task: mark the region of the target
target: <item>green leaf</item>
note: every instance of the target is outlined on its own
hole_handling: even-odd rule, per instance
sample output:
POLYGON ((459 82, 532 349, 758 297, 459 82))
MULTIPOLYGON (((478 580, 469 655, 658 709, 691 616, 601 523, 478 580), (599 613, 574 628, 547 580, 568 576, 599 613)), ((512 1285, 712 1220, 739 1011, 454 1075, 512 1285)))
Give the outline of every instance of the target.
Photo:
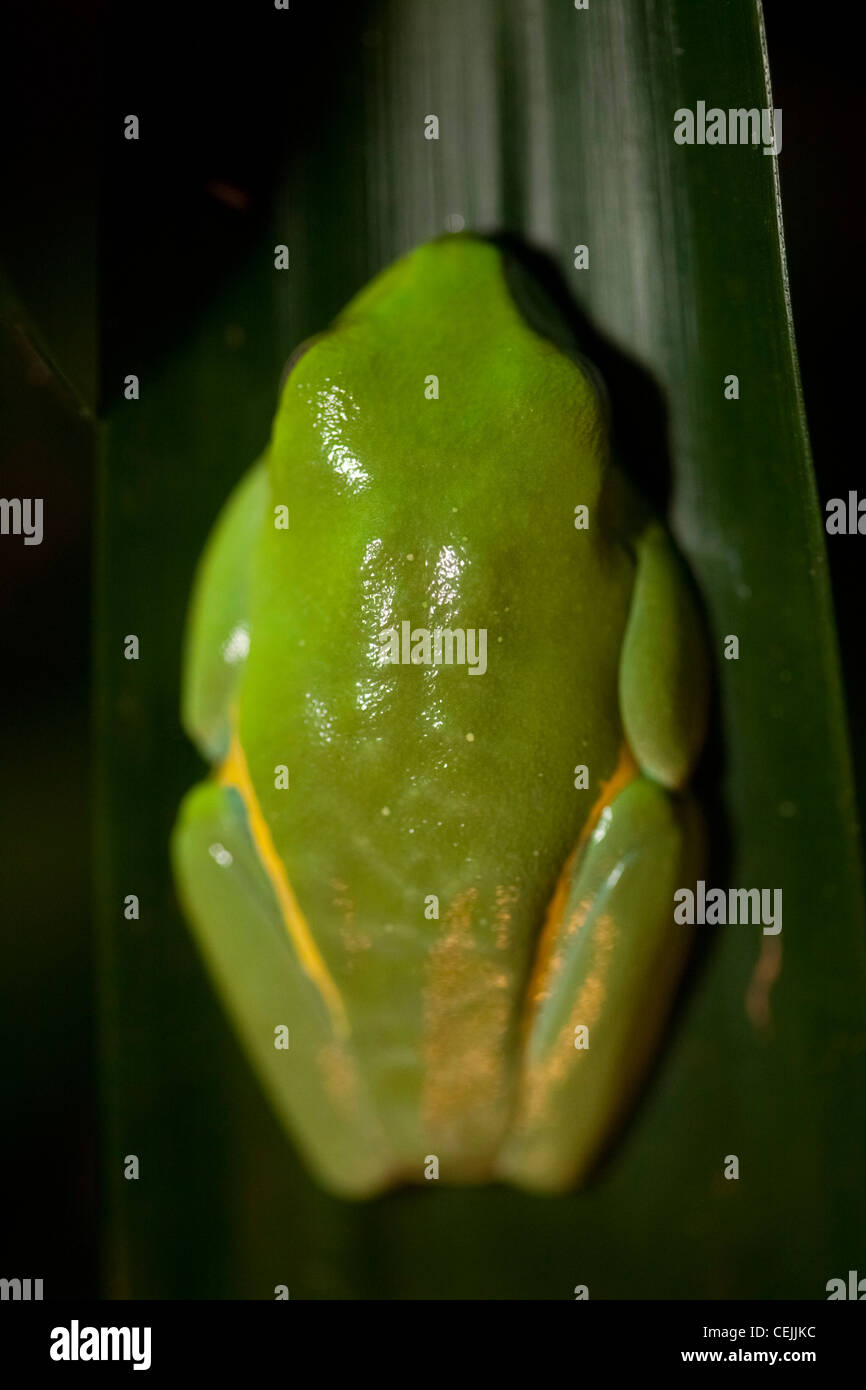
POLYGON ((142 399, 112 405, 101 514, 102 910, 111 1191, 110 1290, 142 1296, 272 1296, 275 1283, 288 1283, 292 1297, 568 1297, 579 1282, 595 1297, 823 1297, 825 1283, 863 1258, 852 1233, 862 1229, 864 949, 859 846, 821 516, 812 472, 785 275, 776 159, 751 146, 677 145, 673 113, 684 106, 772 107, 760 8, 753 0, 573 5, 539 0, 407 0, 359 9, 348 27, 292 13, 293 32, 257 29, 250 47, 265 66, 251 111, 236 108, 251 146, 232 157, 254 191, 246 214, 218 193, 193 207, 206 252, 150 245, 144 264, 153 320, 137 340, 142 399), (668 513, 703 598, 715 659, 717 699, 712 745, 701 779, 715 846, 708 884, 783 889, 784 927, 778 938, 741 925, 707 933, 658 1070, 626 1134, 591 1188, 573 1196, 539 1201, 504 1189, 410 1191, 354 1208, 325 1197, 306 1176, 259 1095, 193 951, 170 877, 166 843, 178 802, 200 767, 179 726, 179 659, 183 616, 194 564, 221 501, 266 440, 281 364, 296 343, 323 326, 371 275, 407 248, 457 225, 511 235, 538 252, 575 302, 611 394, 618 448, 668 513), (124 922, 121 904, 127 892, 141 894, 141 921, 124 922), (143 1180, 123 1182, 121 1156, 141 1155, 143 1180), (291 271, 273 271, 274 244, 291 247, 291 271), (122 660, 123 636, 140 636, 140 662, 122 660), (426 114, 439 116, 440 140, 423 140, 426 114), (589 246, 589 270, 574 269, 574 246, 589 246), (740 1157, 739 1181, 722 1176, 728 1154, 740 1157), (728 635, 739 637, 739 660, 723 659, 728 635), (739 377, 739 400, 724 398, 727 375, 739 377))

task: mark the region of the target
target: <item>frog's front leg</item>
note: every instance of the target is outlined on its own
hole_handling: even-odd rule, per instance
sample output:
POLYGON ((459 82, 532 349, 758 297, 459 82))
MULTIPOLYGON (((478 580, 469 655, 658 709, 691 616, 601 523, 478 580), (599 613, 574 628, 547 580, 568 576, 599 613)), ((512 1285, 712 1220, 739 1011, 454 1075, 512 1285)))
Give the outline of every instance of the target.
POLYGON ((621 717, 626 737, 620 775, 610 783, 610 798, 595 809, 563 873, 541 938, 527 997, 523 1056, 513 1121, 496 1168, 500 1178, 537 1191, 563 1191, 583 1179, 625 1111, 652 1056, 689 949, 692 929, 673 921, 674 891, 697 878, 704 855, 703 821, 696 803, 683 791, 704 738, 708 675, 699 618, 675 553, 662 528, 652 524, 639 541, 636 580, 621 660, 619 688, 621 717))
POLYGON ((249 650, 250 567, 256 540, 264 518, 269 488, 267 459, 265 455, 250 468, 224 505, 198 568, 185 639, 182 720, 187 731, 205 758, 215 763, 227 754, 231 735, 231 714, 249 650))

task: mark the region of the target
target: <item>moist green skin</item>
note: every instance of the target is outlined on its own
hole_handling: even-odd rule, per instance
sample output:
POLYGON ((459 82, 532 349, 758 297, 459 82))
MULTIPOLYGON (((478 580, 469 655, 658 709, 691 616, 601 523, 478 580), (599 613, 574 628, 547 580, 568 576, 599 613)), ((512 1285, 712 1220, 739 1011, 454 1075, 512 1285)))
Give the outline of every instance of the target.
POLYGON ((446 1182, 506 1179, 541 1191, 565 1188, 586 1172, 644 1070, 689 943, 672 922, 672 893, 700 859, 700 825, 683 790, 703 738, 706 699, 701 632, 687 586, 663 529, 645 514, 610 461, 605 413, 589 371, 527 325, 508 291, 499 250, 466 235, 424 245, 379 276, 297 360, 283 387, 268 451, 230 502, 203 560, 191 610, 185 673, 184 722, 218 768, 236 731, 260 814, 341 1007, 304 967, 263 860, 249 801, 226 774, 191 792, 181 811, 173 847, 182 894, 217 983, 276 1106, 324 1183, 353 1196, 423 1176, 429 1154, 446 1182), (471 675, 467 665, 383 665, 381 633, 406 621, 415 629, 487 630, 486 671, 471 675), (573 1048, 572 1012, 597 987, 588 1051, 573 1048), (560 913, 538 955, 546 913, 567 862, 560 913), (273 1049, 276 1025, 290 1027, 290 1051, 273 1049), (274 527, 277 506, 290 508, 290 530, 274 527), (237 632, 249 630, 249 656, 238 660, 237 632), (589 529, 574 528, 577 505, 589 507, 589 529), (279 764, 290 768, 290 789, 274 787, 279 764), (588 766, 588 788, 574 788, 576 766, 588 766), (233 856, 221 866, 210 848, 217 842, 233 856), (429 376, 438 377, 439 399, 424 395, 429 376))

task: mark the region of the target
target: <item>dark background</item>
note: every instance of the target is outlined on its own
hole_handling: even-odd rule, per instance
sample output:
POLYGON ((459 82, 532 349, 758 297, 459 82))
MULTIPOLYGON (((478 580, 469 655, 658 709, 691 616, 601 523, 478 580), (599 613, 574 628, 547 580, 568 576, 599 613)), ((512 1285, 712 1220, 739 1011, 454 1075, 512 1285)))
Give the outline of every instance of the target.
MULTIPOLYGON (((2 1110, 5 1126, 0 1275, 42 1275, 47 1290, 97 1295, 101 1197, 97 1180, 97 1069, 91 897, 91 549, 98 436, 94 413, 116 392, 119 355, 143 372, 162 340, 196 316, 215 277, 228 272, 257 230, 255 207, 264 204, 287 122, 313 135, 318 104, 330 101, 337 63, 312 66, 304 89, 285 90, 255 11, 247 6, 235 18, 195 6, 196 27, 184 33, 177 9, 116 7, 108 17, 97 4, 35 5, 4 6, 3 161, 4 216, 0 225, 0 260, 25 314, 0 340, 0 489, 4 496, 44 496, 52 522, 42 547, 2 547, 3 869, 0 892, 5 980, 2 1110), (104 211, 98 236, 99 167, 112 167, 102 114, 120 107, 146 113, 152 123, 148 144, 135 150, 144 195, 135 221, 104 211), (215 181, 248 192, 254 215, 242 220, 206 190, 215 181), (192 267, 181 296, 160 299, 161 268, 181 257, 192 267), (96 348, 101 335, 105 373, 100 382, 96 348), (51 370, 50 354, 67 380, 51 370)), ((854 11, 806 12, 783 0, 766 0, 765 11, 775 104, 784 109, 784 146, 779 164, 794 318, 821 502, 859 486, 862 445, 854 420, 860 406, 858 342, 863 311, 860 254, 864 232, 862 189, 850 172, 863 164, 854 11)), ((864 761, 858 540, 838 536, 829 551, 861 799, 864 761)), ((352 16, 333 28, 335 45, 358 41, 352 16)))

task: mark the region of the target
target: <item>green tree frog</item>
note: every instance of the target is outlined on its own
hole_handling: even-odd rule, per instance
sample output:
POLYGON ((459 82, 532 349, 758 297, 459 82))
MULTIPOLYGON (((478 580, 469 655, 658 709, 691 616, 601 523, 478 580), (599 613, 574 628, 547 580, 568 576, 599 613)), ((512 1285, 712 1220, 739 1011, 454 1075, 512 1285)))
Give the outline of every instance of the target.
POLYGON ((638 499, 610 455, 606 408, 592 369, 530 323, 511 291, 504 251, 474 235, 452 235, 419 247, 380 275, 289 364, 267 450, 228 501, 200 563, 187 627, 183 722, 214 771, 183 800, 172 849, 183 902, 220 993, 274 1106, 321 1182, 339 1194, 361 1197, 407 1182, 507 1182, 535 1192, 560 1192, 585 1179, 623 1116, 655 1047, 688 950, 688 928, 673 923, 673 892, 696 876, 703 852, 702 819, 687 786, 704 737, 708 677, 701 620, 668 533, 638 499))

